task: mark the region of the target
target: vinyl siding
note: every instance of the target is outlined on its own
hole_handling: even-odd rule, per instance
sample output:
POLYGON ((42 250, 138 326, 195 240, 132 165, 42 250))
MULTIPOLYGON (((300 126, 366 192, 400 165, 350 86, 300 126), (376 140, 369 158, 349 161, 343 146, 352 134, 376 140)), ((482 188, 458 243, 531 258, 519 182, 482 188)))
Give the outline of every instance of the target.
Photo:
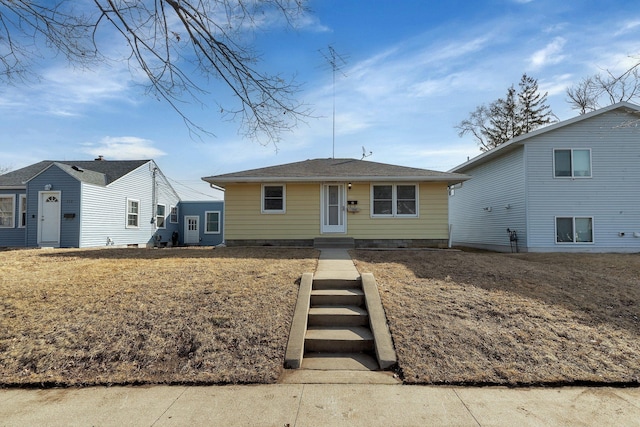
MULTIPOLYGON (((26 190, 0 190, 0 196, 12 196, 14 199, 14 223, 12 228, 0 228, 0 247, 24 247, 26 244, 26 228, 19 228, 20 206, 20 195, 26 194, 26 190)), ((30 215, 28 211, 26 215, 30 215)))
POLYGON ((348 200, 358 200, 359 213, 347 213, 347 235, 356 239, 448 239, 448 224, 447 187, 446 183, 418 183, 419 217, 405 217, 381 218, 371 217, 371 183, 354 183, 351 190, 347 194, 348 200))
POLYGON ((634 232, 640 233, 640 199, 637 194, 640 181, 640 130, 636 126, 624 124, 637 121, 637 117, 617 110, 544 134, 527 141, 528 157, 527 172, 529 179, 527 191, 529 195, 529 227, 530 233, 529 246, 531 251, 612 251, 631 252, 640 251, 640 237, 634 237, 634 232), (592 178, 554 178, 553 163, 553 148, 591 148, 592 178), (594 244, 555 244, 555 216, 568 216, 593 217, 594 244), (624 238, 619 236, 618 232, 625 232, 624 238))
POLYGON ((82 217, 80 206, 81 202, 81 187, 80 182, 56 166, 53 165, 29 181, 27 191, 27 246, 32 247, 38 246, 38 218, 39 194, 47 184, 52 185, 51 191, 60 191, 60 247, 78 247, 80 228, 82 217), (65 213, 75 215, 73 218, 64 218, 65 213))
POLYGON ((180 237, 180 242, 184 243, 184 220, 185 216, 199 216, 199 221, 200 245, 213 246, 220 244, 224 241, 225 221, 224 217, 225 213, 225 203, 222 201, 191 201, 183 202, 181 201, 178 206, 178 210, 179 224, 178 228, 180 237), (206 223, 205 212, 212 211, 220 212, 220 234, 209 234, 205 233, 206 227, 206 223))
POLYGON ((511 251, 511 244, 507 229, 516 230, 518 237, 518 246, 524 249, 527 243, 525 181, 524 165, 525 159, 525 148, 520 147, 496 159, 465 172, 471 179, 463 183, 462 187, 455 189, 453 195, 449 197, 450 218, 452 239, 454 245, 478 247, 502 251, 511 251))
POLYGON ((316 183, 302 184, 286 183, 286 214, 261 214, 261 184, 230 184, 225 187, 225 238, 232 240, 257 239, 305 239, 320 235, 320 185, 316 183))
POLYGON ((81 213, 82 219, 81 240, 80 247, 106 246, 108 242, 116 246, 132 244, 146 245, 154 243, 154 236, 159 234, 161 243, 170 241, 171 232, 178 229, 178 224, 170 224, 168 220, 170 205, 178 205, 178 199, 170 189, 169 185, 161 174, 156 174, 157 192, 157 203, 166 205, 166 229, 156 229, 155 222, 155 212, 153 204, 153 170, 156 164, 150 161, 105 187, 87 184, 83 184, 82 189, 83 200, 81 213), (126 228, 127 199, 133 199, 139 201, 139 215, 138 228, 126 228))
MULTIPOLYGON (((226 186, 225 197, 225 238, 229 240, 260 239, 309 239, 321 236, 320 201, 321 183, 286 183, 286 214, 261 214, 261 184, 230 184, 226 186)), ((347 191, 347 200, 357 200, 359 212, 346 214, 346 236, 358 239, 448 239, 447 187, 445 183, 419 183, 419 218, 372 218, 370 214, 370 183, 365 183, 352 183, 352 189, 347 191)))

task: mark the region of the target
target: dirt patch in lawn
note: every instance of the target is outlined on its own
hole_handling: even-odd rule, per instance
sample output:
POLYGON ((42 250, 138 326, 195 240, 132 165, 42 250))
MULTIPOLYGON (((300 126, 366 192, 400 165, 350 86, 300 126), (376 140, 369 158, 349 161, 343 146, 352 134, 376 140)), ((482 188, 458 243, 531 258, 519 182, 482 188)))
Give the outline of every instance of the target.
POLYGON ((408 383, 509 384, 626 383, 638 384, 640 377, 640 254, 504 254, 443 251, 352 251, 359 272, 372 272, 376 277, 396 349, 404 381, 408 383))
POLYGON ((318 252, 310 249, 252 248, 176 249, 28 250, 4 251, 0 253, 0 384, 11 385, 65 384, 74 385, 152 383, 270 383, 276 381, 282 369, 284 354, 301 274, 316 269, 318 252))

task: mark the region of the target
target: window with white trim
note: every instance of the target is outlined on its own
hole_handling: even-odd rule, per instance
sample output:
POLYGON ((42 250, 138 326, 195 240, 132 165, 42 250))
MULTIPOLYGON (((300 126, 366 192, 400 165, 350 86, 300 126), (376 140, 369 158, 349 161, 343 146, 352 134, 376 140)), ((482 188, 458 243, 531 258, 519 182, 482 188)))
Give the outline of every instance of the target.
POLYGON ((205 211, 205 234, 220 234, 220 211, 205 211))
POLYGON ((286 192, 285 185, 279 184, 264 184, 262 187, 262 204, 261 213, 285 213, 286 209, 286 192))
POLYGON ((158 204, 156 210, 156 228, 161 229, 167 228, 166 227, 165 223, 166 215, 166 206, 162 204, 158 204))
POLYGON ((554 149, 554 177, 559 178, 591 178, 591 149, 554 149))
POLYGON ((20 228, 24 228, 26 227, 27 217, 27 198, 25 194, 19 196, 19 226, 20 228))
POLYGON ((593 217, 556 217, 556 243, 560 244, 573 243, 593 243, 593 217))
POLYGON ((127 199, 127 217, 126 228, 139 228, 139 200, 127 199))
POLYGON ((170 223, 178 223, 178 210, 177 206, 170 206, 170 223))
POLYGON ((418 217, 418 186, 414 184, 376 184, 371 186, 371 215, 381 217, 418 217))
POLYGON ((0 195, 0 228, 14 228, 15 224, 15 195, 0 195))

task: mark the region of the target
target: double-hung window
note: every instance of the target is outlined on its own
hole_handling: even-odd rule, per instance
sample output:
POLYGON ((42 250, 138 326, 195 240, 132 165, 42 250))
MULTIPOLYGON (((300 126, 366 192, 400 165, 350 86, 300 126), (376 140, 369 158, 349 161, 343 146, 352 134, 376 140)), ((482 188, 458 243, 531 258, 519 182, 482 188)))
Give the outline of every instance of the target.
POLYGON ((177 206, 170 206, 170 223, 178 223, 178 210, 177 206))
POLYGON ((280 184, 266 184, 262 186, 262 202, 261 213, 285 213, 286 209, 286 190, 284 185, 280 184))
POLYGON ((15 195, 0 195, 0 228, 13 228, 15 225, 15 195))
POLYGON ((556 217, 556 243, 593 243, 593 217, 556 217))
POLYGON ((415 184, 381 184, 379 185, 372 185, 371 193, 372 205, 371 211, 373 216, 386 217, 418 217, 418 186, 415 184))
POLYGON ((570 178, 589 178, 592 176, 591 169, 591 149, 554 149, 554 177, 559 178, 565 177, 570 178))
POLYGON ((127 217, 126 228, 139 228, 139 200, 127 199, 127 217))
POLYGON ((27 199, 26 195, 22 194, 24 195, 20 195, 19 202, 19 227, 22 228, 26 227, 27 217, 27 199))
POLYGON ((166 214, 166 206, 161 204, 158 204, 156 210, 156 227, 160 229, 162 229, 166 228, 165 224, 166 214))
POLYGON ((220 234, 220 211, 205 211, 205 234, 220 234))

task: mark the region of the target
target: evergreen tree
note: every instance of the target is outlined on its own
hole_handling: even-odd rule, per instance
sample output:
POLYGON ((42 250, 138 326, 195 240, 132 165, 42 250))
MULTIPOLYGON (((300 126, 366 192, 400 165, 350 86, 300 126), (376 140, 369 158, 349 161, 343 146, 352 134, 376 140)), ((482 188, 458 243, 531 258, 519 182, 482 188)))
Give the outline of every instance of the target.
POLYGON ((520 122, 521 128, 519 134, 524 134, 544 125, 552 122, 550 106, 546 104, 547 92, 540 94, 537 80, 525 74, 524 73, 520 82, 518 95, 520 122))
POLYGON ((516 137, 527 133, 535 129, 552 122, 553 113, 546 103, 547 93, 541 94, 539 90, 537 80, 525 74, 521 77, 517 92, 513 85, 508 88, 506 97, 491 102, 488 106, 484 105, 480 106, 465 119, 456 126, 461 137, 470 133, 479 145, 481 151, 487 151, 500 145, 516 137))
POLYGON ((495 101, 490 105, 489 110, 490 120, 487 132, 489 144, 492 148, 520 134, 520 119, 515 88, 512 85, 508 90, 505 99, 501 98, 495 101))

